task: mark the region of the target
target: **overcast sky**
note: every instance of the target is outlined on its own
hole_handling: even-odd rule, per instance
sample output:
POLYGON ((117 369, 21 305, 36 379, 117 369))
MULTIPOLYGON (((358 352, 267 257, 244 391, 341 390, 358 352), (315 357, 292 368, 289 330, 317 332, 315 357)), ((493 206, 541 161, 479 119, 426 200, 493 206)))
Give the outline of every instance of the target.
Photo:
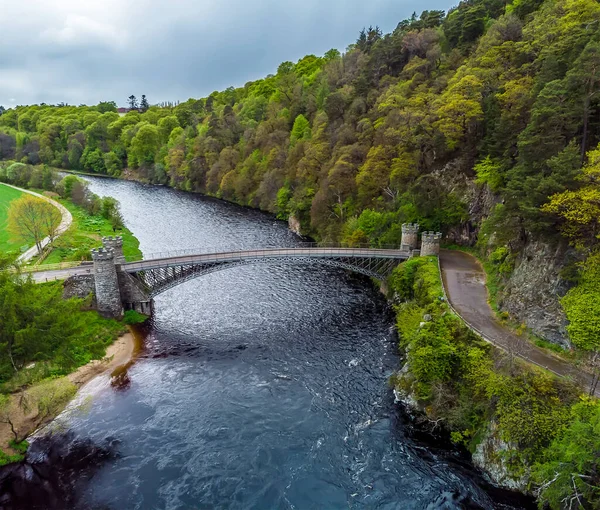
POLYGON ((0 104, 8 107, 19 104, 45 103, 95 104, 102 100, 112 100, 123 107, 129 94, 146 94, 151 103, 201 97, 230 86, 237 86, 275 72, 279 63, 286 60, 294 61, 309 53, 321 55, 332 47, 342 50, 354 41, 363 26, 379 25, 385 33, 393 30, 400 20, 424 9, 446 9, 458 2, 451 0, 252 0, 0 0, 1 39, 0 44, 0 104))

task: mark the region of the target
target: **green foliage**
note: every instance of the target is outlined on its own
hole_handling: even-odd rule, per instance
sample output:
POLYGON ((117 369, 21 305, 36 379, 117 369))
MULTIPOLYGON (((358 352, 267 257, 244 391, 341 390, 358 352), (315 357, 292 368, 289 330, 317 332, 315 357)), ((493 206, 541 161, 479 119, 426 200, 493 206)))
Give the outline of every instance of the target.
POLYGON ((22 461, 24 459, 24 455, 20 453, 10 455, 5 453, 4 451, 0 450, 0 466, 4 466, 5 465, 22 461))
POLYGON ((0 115, 0 157, 27 164, 45 163, 67 168, 119 175, 127 165, 142 180, 209 194, 270 211, 284 218, 293 213, 301 223, 302 229, 317 239, 378 246, 399 241, 401 222, 418 221, 425 229, 446 232, 469 221, 464 182, 474 177, 500 196, 501 202, 487 222, 501 245, 524 238, 530 233, 556 240, 557 227, 569 238, 575 229, 579 243, 596 242, 597 226, 580 212, 593 209, 594 197, 590 187, 577 178, 583 154, 600 142, 600 125, 594 116, 600 105, 600 46, 598 42, 600 8, 595 0, 512 0, 475 0, 461 3, 447 13, 433 10, 400 22, 392 33, 384 34, 376 27, 365 28, 344 55, 332 49, 323 56, 308 55, 295 62, 283 62, 274 75, 176 105, 140 109, 119 118, 111 101, 88 107, 36 105, 11 108, 0 115), (372 231, 355 222, 366 212, 380 215, 372 231), (571 221, 566 218, 576 212, 583 222, 571 221), (551 204, 540 211, 551 195, 551 204))
POLYGON ((32 362, 38 363, 52 374, 64 374, 92 359, 97 359, 102 357, 106 348, 122 330, 122 324, 100 318, 95 312, 80 312, 84 303, 79 299, 62 300, 62 288, 60 284, 37 285, 30 280, 3 268, 0 272, 0 315, 3 319, 0 331, 0 382, 6 382, 20 373, 29 371, 24 367, 32 362))
POLYGON ((14 440, 9 441, 9 446, 20 454, 23 455, 25 454, 29 446, 29 443, 25 440, 17 442, 14 440))
POLYGON ((475 165, 474 169, 477 175, 476 183, 487 184, 493 192, 501 189, 503 184, 502 167, 499 163, 493 161, 488 154, 485 159, 475 165))
POLYGON ((311 131, 309 122, 304 115, 300 114, 296 118, 292 129, 290 135, 290 140, 292 144, 295 144, 297 141, 310 139, 311 131))
POLYGON ((100 200, 100 206, 93 215, 84 208, 66 200, 60 201, 70 211, 73 217, 73 223, 70 229, 55 241, 51 253, 44 259, 43 264, 53 264, 67 261, 90 260, 90 249, 100 246, 102 237, 115 235, 117 232, 123 239, 123 249, 126 260, 140 260, 142 256, 139 246, 139 242, 125 226, 115 226, 115 221, 119 221, 120 213, 113 199, 109 197, 100 200), (111 205, 104 205, 105 213, 110 214, 108 219, 102 215, 101 210, 104 203, 111 205), (116 207, 117 216, 111 216, 112 207, 116 207))
POLYGON ((283 220, 287 220, 289 216, 290 212, 289 207, 289 203, 292 197, 292 191, 287 184, 278 189, 277 196, 276 209, 278 218, 283 220))
POLYGON ((401 301, 414 301, 419 307, 426 308, 441 303, 443 299, 443 292, 436 257, 417 257, 408 260, 395 268, 389 279, 389 286, 401 301))
POLYGON ((128 310, 124 312, 123 323, 130 325, 140 324, 148 320, 148 317, 142 314, 141 314, 134 310, 128 310))
POLYGON ((539 496, 540 504, 547 504, 552 508, 563 508, 566 502, 573 502, 573 507, 584 508, 597 508, 600 504, 600 459, 598 455, 600 451, 600 404, 596 400, 584 399, 572 407, 572 418, 564 432, 555 438, 543 457, 534 467, 533 477, 540 487, 539 496))
POLYGON ((581 268, 578 286, 573 287, 562 299, 561 303, 569 322, 567 329, 572 343, 579 348, 588 351, 600 351, 600 301, 598 297, 600 293, 600 252, 595 252, 589 256, 581 268))
MULTIPOLYGON (((392 380, 398 391, 410 394, 420 402, 430 419, 442 421, 450 433, 452 441, 473 450, 484 435, 491 430, 491 422, 497 437, 506 443, 508 449, 501 454, 510 475, 518 478, 531 471, 533 482, 539 485, 540 501, 549 503, 552 508, 559 509, 564 498, 577 500, 576 490, 582 502, 588 502, 591 508, 598 504, 598 433, 600 429, 600 413, 597 401, 585 400, 578 404, 576 388, 565 382, 524 364, 507 363, 485 343, 472 334, 460 320, 451 313, 443 300, 436 259, 413 258, 399 266, 393 273, 388 283, 391 292, 401 303, 395 306, 401 348, 406 352, 407 369, 392 380)), ((494 259, 501 260, 507 255, 499 252, 494 259)))
POLYGON ((9 233, 7 228, 8 222, 8 211, 10 203, 22 196, 22 192, 1 184, 0 185, 0 253, 7 253, 11 252, 15 253, 19 251, 23 243, 15 240, 9 233))

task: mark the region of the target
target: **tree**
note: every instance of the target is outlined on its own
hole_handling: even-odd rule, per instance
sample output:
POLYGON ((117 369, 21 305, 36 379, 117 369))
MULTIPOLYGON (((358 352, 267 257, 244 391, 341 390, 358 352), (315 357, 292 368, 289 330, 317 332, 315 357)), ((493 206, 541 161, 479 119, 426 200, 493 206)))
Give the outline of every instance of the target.
POLYGON ((592 246, 599 242, 600 236, 600 144, 596 150, 588 152, 588 162, 579 178, 579 182, 583 184, 578 190, 568 190, 551 196, 549 202, 542 207, 542 211, 557 214, 563 221, 560 227, 564 235, 571 240, 572 244, 579 247, 592 246))
POLYGON ((143 123, 132 140, 131 143, 129 154, 133 161, 134 165, 141 165, 145 163, 150 163, 154 162, 155 155, 159 147, 159 131, 157 126, 147 123, 143 123))
POLYGON ((112 112, 117 112, 117 106, 115 102, 113 101, 103 101, 105 102, 100 102, 96 107, 97 111, 101 113, 112 112))
POLYGON ((11 234, 20 239, 29 243, 33 242, 37 247, 40 254, 42 250, 42 241, 45 237, 50 236, 52 240, 61 221, 61 215, 57 208, 45 200, 27 194, 24 196, 11 202, 8 211, 8 229, 11 234))
POLYGON ((584 399, 574 406, 572 411, 574 418, 563 434, 553 441, 544 460, 534 466, 533 478, 540 485, 537 494, 541 505, 548 504, 553 508, 597 508, 600 503, 600 458, 597 454, 600 450, 600 405, 592 399, 584 399))
POLYGON ((111 151, 104 154, 104 163, 106 170, 109 175, 118 176, 120 175, 122 168, 122 161, 115 152, 111 151))
POLYGON ((580 96, 583 104, 582 121, 581 162, 583 163, 588 146, 589 132, 589 123, 595 100, 600 96, 600 43, 596 41, 590 41, 585 48, 566 77, 567 86, 580 96))
POLYGON ((138 103, 137 99, 135 95, 132 95, 128 97, 128 103, 130 110, 137 110, 138 108, 138 103))
POLYGON ((587 363, 593 374, 593 379, 589 394, 594 394, 600 373, 600 301, 598 297, 600 293, 600 252, 593 252, 581 266, 578 285, 574 287, 560 300, 569 323, 567 330, 569 337, 574 345, 586 353, 588 358, 587 363))
POLYGON ((149 104, 145 95, 142 95, 141 98, 140 105, 140 109, 144 112, 148 110, 149 106, 149 104))
POLYGON ((172 115, 161 118, 157 123, 159 131, 160 136, 162 143, 166 143, 169 139, 170 134, 174 129, 180 125, 177 116, 172 115))
POLYGON ((310 138, 311 132, 309 121, 301 114, 296 117, 291 133, 290 138, 291 143, 293 144, 300 140, 310 138))

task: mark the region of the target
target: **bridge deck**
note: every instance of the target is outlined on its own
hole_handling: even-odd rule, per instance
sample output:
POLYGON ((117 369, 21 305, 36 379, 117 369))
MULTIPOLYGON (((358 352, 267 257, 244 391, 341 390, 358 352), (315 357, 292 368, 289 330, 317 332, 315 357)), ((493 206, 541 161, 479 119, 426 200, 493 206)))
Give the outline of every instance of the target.
POLYGON ((407 260, 411 254, 407 251, 384 249, 346 248, 281 248, 279 249, 269 249, 234 251, 215 253, 166 257, 126 263, 121 265, 121 270, 132 273, 145 270, 194 264, 203 264, 233 262, 240 260, 290 258, 336 258, 340 257, 351 258, 369 258, 407 260))

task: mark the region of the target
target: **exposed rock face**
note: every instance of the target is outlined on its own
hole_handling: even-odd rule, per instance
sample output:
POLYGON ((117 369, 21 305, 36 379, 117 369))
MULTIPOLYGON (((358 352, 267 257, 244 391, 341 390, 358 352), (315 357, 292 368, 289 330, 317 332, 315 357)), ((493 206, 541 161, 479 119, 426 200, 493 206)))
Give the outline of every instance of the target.
POLYGON ((495 423, 491 422, 487 432, 481 442, 477 445, 476 450, 472 457, 473 464, 484 472, 489 479, 497 486, 516 491, 527 493, 528 480, 528 476, 525 474, 519 478, 514 478, 510 473, 505 454, 511 449, 508 444, 497 437, 495 423))
MULTIPOLYGON (((566 329, 567 321, 559 301, 570 288, 570 283, 560 277, 561 269, 575 258, 575 251, 564 245, 557 248, 541 242, 529 242, 521 250, 513 271, 498 302, 501 309, 523 323, 537 335, 551 342, 570 348, 566 329)), ((499 197, 493 194, 487 187, 474 183, 473 161, 467 158, 459 158, 449 162, 442 168, 431 174, 445 190, 452 192, 468 206, 469 221, 449 230, 444 241, 463 245, 474 245, 477 240, 479 226, 499 201, 499 197)))
POLYGON ((500 307, 514 317, 523 322, 536 334, 550 341, 569 348, 570 344, 566 332, 567 321, 559 300, 569 289, 571 284, 560 277, 561 269, 568 263, 575 259, 575 251, 563 245, 556 248, 541 242, 529 242, 524 248, 517 259, 515 268, 509 279, 499 302, 500 307))
POLYGON ((474 181, 473 162, 469 157, 452 160, 439 170, 434 171, 431 175, 445 191, 454 193, 457 197, 467 205, 469 220, 459 226, 452 229, 447 233, 445 241, 465 245, 472 245, 476 242, 478 230, 481 223, 489 214, 492 209, 499 201, 499 197, 493 194, 487 186, 478 185, 474 181))
POLYGON ((288 219, 288 226, 291 231, 302 237, 301 226, 300 222, 294 215, 290 215, 288 219))

